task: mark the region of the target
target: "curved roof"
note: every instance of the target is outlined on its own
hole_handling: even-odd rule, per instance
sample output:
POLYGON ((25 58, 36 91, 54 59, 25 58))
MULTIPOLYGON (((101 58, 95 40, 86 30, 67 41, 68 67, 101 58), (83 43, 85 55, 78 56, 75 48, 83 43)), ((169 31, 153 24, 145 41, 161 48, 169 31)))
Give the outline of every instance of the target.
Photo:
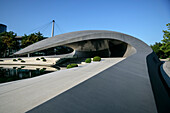
POLYGON ((55 37, 48 38, 33 44, 13 54, 16 55, 31 53, 45 49, 57 46, 64 45, 80 41, 94 39, 114 39, 122 41, 127 43, 134 47, 138 52, 140 51, 147 52, 151 52, 152 50, 148 45, 134 37, 129 35, 117 32, 112 31, 98 30, 88 30, 84 31, 79 31, 67 33, 54 36, 55 37))

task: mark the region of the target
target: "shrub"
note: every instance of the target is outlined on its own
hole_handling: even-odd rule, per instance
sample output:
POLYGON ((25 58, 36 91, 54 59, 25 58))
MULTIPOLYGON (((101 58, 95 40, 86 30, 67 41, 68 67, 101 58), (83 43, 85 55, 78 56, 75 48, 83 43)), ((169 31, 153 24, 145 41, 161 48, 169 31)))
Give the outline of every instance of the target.
POLYGON ((42 60, 45 62, 48 60, 44 59, 42 60))
POLYGON ((68 66, 67 64, 67 69, 71 68, 73 67, 69 64, 68 66))
POLYGON ((87 63, 91 63, 91 58, 88 58, 84 61, 87 63))
POLYGON ((101 57, 97 56, 96 55, 93 59, 93 61, 101 61, 101 57))
POLYGON ((78 65, 76 64, 69 64, 73 67, 78 67, 78 65))
POLYGON ((67 67, 67 69, 75 67, 79 67, 78 66, 77 64, 68 64, 67 67))
POLYGON ((25 61, 23 60, 20 61, 23 63, 25 63, 25 61))
POLYGON ((44 57, 41 57, 41 59, 44 59, 44 57))
POLYGON ((36 58, 36 60, 40 60, 40 58, 36 58))
POLYGON ((13 67, 13 69, 16 69, 18 67, 13 67))
POLYGON ((26 66, 21 66, 21 68, 24 68, 26 66))
POLYGON ((40 73, 42 73, 47 69, 45 68, 44 68, 40 70, 40 73))
POLYGON ((18 58, 18 60, 23 60, 20 58, 18 58))
POLYGON ((15 59, 13 59, 13 61, 18 61, 15 59))

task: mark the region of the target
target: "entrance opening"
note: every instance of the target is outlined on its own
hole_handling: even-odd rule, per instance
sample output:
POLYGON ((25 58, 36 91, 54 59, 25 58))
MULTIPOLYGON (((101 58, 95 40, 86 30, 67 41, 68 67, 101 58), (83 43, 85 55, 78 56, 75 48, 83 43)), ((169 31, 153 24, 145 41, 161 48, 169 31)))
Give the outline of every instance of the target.
POLYGON ((87 40, 74 43, 67 44, 69 45, 67 46, 74 48, 76 52, 76 54, 74 54, 78 57, 91 57, 98 56, 107 58, 108 57, 124 57, 125 54, 128 47, 128 44, 124 42, 117 40, 111 39, 113 40, 109 39, 94 39, 90 40, 87 40))
POLYGON ((123 42, 119 41, 114 41, 110 40, 108 41, 110 53, 110 57, 123 57, 127 49, 127 44, 123 42))

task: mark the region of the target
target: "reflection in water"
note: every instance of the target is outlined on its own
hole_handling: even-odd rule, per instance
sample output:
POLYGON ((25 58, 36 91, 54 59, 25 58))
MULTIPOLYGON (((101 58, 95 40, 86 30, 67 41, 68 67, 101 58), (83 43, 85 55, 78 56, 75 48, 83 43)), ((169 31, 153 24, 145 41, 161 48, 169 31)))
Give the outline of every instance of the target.
POLYGON ((57 71, 57 69, 56 68, 48 67, 40 67, 40 65, 38 69, 37 67, 39 66, 35 67, 37 66, 33 66, 29 67, 29 66, 11 67, 10 65, 8 69, 7 66, 1 66, 0 69, 0 83, 2 83, 12 81, 18 80, 22 79, 29 78, 37 76, 48 73, 55 71, 57 71))

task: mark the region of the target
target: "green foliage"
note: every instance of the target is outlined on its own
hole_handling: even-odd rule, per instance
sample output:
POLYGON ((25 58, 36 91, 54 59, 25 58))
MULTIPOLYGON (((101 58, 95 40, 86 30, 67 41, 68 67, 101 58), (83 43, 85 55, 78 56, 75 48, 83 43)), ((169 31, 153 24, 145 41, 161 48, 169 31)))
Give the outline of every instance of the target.
POLYGON ((18 67, 13 67, 13 69, 16 69, 18 67))
POLYGON ((67 67, 67 69, 75 67, 79 67, 78 66, 77 64, 68 64, 67 67))
POLYGON ((44 59, 42 60, 45 62, 48 60, 44 59))
POLYGON ((22 63, 25 63, 27 61, 21 60, 22 63))
POLYGON ((18 61, 15 59, 13 59, 13 61, 18 61))
POLYGON ((21 66, 21 68, 24 68, 26 66, 21 66))
POLYGON ((18 58, 18 60, 23 60, 20 58, 18 58))
POLYGON ((41 57, 41 59, 44 59, 44 57, 41 57))
POLYGON ((40 73, 45 73, 43 72, 47 69, 45 68, 44 68, 40 70, 40 73))
POLYGON ((21 45, 22 43, 22 48, 26 47, 32 44, 41 40, 43 40, 43 37, 41 33, 39 32, 37 33, 33 33, 29 35, 27 35, 25 34, 22 38, 21 45))
POLYGON ((76 64, 69 64, 73 67, 78 67, 78 65, 76 64))
POLYGON ((0 49, 0 57, 6 57, 10 55, 11 55, 12 50, 18 50, 19 48, 19 43, 16 39, 15 36, 16 38, 17 34, 11 31, 9 32, 4 32, 0 33, 0 46, 1 44, 0 49))
POLYGON ((93 61, 101 61, 101 57, 97 56, 96 55, 93 59, 93 61))
POLYGON ((168 30, 163 30, 164 34, 163 37, 163 41, 162 39, 160 44, 160 41, 158 44, 157 42, 153 45, 151 45, 151 47, 155 53, 156 53, 159 58, 166 58, 170 57, 170 23, 166 24, 166 25, 168 28, 168 30))
POLYGON ((36 60, 41 60, 38 58, 36 58, 36 60))
POLYGON ((71 65, 67 65, 67 69, 72 68, 72 66, 71 65))
POLYGON ((87 63, 91 63, 91 58, 88 58, 84 61, 87 63))
POLYGON ((168 30, 163 30, 164 34, 163 36, 163 40, 161 40, 162 42, 162 47, 161 45, 160 50, 162 50, 164 52, 165 56, 165 57, 169 57, 170 55, 170 23, 166 24, 166 25, 168 28, 168 30))

